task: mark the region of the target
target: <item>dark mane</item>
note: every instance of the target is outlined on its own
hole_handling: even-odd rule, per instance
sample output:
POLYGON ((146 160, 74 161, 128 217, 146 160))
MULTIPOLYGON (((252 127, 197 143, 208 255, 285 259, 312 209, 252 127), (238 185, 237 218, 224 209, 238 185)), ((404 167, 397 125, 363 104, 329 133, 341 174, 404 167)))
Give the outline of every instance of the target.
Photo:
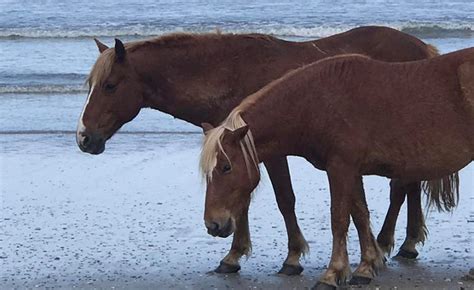
MULTIPOLYGON (((212 40, 230 40, 228 38, 254 40, 259 40, 267 42, 283 41, 271 36, 260 34, 244 34, 222 33, 218 31, 212 33, 173 33, 164 35, 150 39, 130 42, 124 44, 128 53, 136 52, 138 50, 148 47, 175 48, 185 48, 203 43, 212 40)), ((113 49, 106 49, 99 57, 93 67, 86 81, 90 87, 94 84, 101 85, 110 73, 114 61, 115 53, 113 49)))
POLYGON ((238 38, 255 40, 270 41, 283 41, 273 36, 258 34, 245 34, 223 33, 217 31, 213 33, 187 33, 183 32, 175 33, 168 34, 153 38, 150 39, 132 42, 126 44, 127 51, 132 52, 146 46, 156 46, 176 48, 179 47, 185 47, 190 45, 194 45, 203 41, 214 40, 226 39, 233 38, 238 38))

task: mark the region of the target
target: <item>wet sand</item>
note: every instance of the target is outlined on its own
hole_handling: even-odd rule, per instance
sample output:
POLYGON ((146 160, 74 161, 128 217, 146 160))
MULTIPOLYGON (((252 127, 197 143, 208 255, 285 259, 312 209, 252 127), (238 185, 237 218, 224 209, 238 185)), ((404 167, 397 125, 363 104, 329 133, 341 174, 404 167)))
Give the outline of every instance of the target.
MULTIPOLYGON (((301 262, 305 269, 302 276, 288 277, 276 275, 286 255, 286 233, 281 215, 278 211, 269 180, 265 176, 250 208, 250 227, 254 253, 241 263, 242 269, 239 274, 221 275, 211 273, 230 246, 231 240, 211 237, 206 232, 203 222, 204 187, 200 179, 197 164, 201 136, 197 134, 131 135, 121 134, 114 137, 103 155, 94 156, 78 152, 73 135, 41 134, 19 135, 0 135, 0 183, 2 208, 0 219, 0 288, 28 288, 39 287, 121 289, 155 288, 162 289, 304 289, 313 285, 328 263, 331 249, 331 239, 329 219, 329 193, 325 173, 314 169, 302 159, 291 158, 290 163, 297 200, 297 214, 301 228, 311 247, 311 253, 301 262)), ((474 165, 461 170, 461 196, 460 205, 453 214, 430 212, 427 221, 429 236, 424 246, 419 248, 420 258, 411 262, 389 259, 387 266, 369 286, 374 289, 473 289, 474 282, 461 279, 474 265, 474 165)), ((374 234, 378 233, 388 206, 388 179, 368 176, 364 180, 374 234)), ((359 258, 359 248, 355 227, 351 225, 349 236, 350 261, 354 270, 359 258)), ((406 211, 403 207, 397 227, 396 250, 405 238, 406 211)))

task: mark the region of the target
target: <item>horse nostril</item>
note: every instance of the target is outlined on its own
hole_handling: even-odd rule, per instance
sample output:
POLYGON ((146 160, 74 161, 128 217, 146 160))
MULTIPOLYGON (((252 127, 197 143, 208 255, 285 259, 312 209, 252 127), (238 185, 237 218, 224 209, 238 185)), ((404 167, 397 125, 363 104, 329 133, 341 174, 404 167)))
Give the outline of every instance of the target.
POLYGON ((219 229, 219 224, 214 222, 206 222, 206 226, 208 230, 208 233, 215 236, 218 233, 219 229))
POLYGON ((212 231, 217 231, 219 229, 219 225, 217 223, 213 222, 209 225, 208 229, 212 231))
POLYGON ((90 143, 91 139, 89 136, 82 134, 81 133, 82 137, 82 142, 81 142, 83 146, 87 147, 90 143))

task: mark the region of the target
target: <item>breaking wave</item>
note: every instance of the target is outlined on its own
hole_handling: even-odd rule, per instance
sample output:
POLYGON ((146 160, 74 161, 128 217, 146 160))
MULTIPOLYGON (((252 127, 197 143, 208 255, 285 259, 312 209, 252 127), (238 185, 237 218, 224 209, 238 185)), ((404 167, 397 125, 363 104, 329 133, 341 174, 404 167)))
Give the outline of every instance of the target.
POLYGON ((87 76, 83 74, 69 73, 62 74, 60 73, 47 73, 43 74, 35 73, 31 74, 25 73, 27 74, 0 74, 0 94, 45 94, 49 93, 56 94, 64 94, 87 93, 87 87, 84 83, 87 76))
POLYGON ((474 25, 468 26, 454 26, 452 25, 445 27, 438 25, 434 25, 430 26, 409 26, 401 27, 401 31, 411 34, 426 38, 470 38, 474 37, 474 25))
MULTIPOLYGON (((80 38, 103 37, 147 37, 160 35, 175 32, 194 32, 198 33, 209 32, 213 32, 218 28, 224 32, 229 33, 261 33, 284 37, 309 38, 317 38, 324 37, 348 30, 358 25, 322 26, 309 26, 305 27, 301 26, 281 25, 259 25, 255 24, 237 25, 224 25, 216 27, 205 26, 183 27, 158 27, 151 25, 137 24, 125 27, 101 27, 79 28, 74 29, 68 28, 39 29, 37 28, 20 28, 0 29, 0 39, 33 38, 80 38)), ((464 23, 456 24, 448 23, 444 24, 390 23, 387 24, 379 23, 375 25, 389 26, 411 34, 427 38, 456 38, 463 37, 467 38, 474 37, 474 23, 464 23)))
POLYGON ((48 94, 46 93, 55 94, 70 94, 83 93, 87 93, 87 88, 83 85, 0 85, 0 94, 48 94))

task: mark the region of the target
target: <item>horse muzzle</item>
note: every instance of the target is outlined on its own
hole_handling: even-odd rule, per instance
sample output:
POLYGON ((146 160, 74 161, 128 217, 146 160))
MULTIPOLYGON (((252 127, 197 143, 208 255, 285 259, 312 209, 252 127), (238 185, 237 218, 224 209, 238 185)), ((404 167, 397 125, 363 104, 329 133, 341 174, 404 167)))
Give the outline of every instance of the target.
POLYGON ((220 237, 225 238, 229 236, 234 232, 235 228, 235 224, 231 218, 230 218, 223 222, 210 221, 212 222, 210 222, 206 221, 205 224, 207 228, 209 234, 215 237, 217 236, 220 237))
POLYGON ((101 154, 105 149, 105 138, 98 134, 89 133, 85 132, 77 132, 76 137, 76 141, 81 151, 92 154, 101 154))

